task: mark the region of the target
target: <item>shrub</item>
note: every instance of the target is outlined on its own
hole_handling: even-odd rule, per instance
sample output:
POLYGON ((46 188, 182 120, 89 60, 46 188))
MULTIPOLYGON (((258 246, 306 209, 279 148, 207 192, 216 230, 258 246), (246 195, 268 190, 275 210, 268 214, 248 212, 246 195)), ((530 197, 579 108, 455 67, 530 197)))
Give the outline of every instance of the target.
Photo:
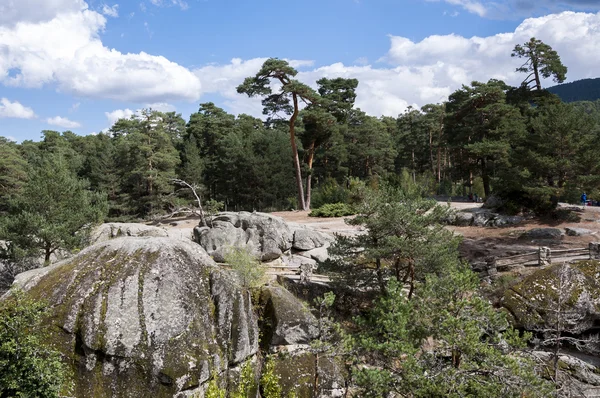
POLYGON ((10 297, 0 302, 0 397, 28 397, 57 398, 64 395, 64 390, 68 388, 69 379, 67 367, 61 360, 60 353, 43 343, 48 340, 47 331, 42 324, 42 320, 47 308, 45 304, 28 298, 20 291, 14 291, 10 297))
POLYGON ((312 210, 309 214, 310 217, 340 217, 352 215, 356 213, 352 206, 344 203, 335 203, 333 204, 326 204, 317 209, 312 210))
POLYGON ((247 288, 259 287, 262 283, 265 275, 265 269, 253 253, 246 247, 230 247, 225 252, 224 257, 225 261, 239 277, 243 286, 247 288))
POLYGON ((326 204, 337 203, 347 203, 349 198, 349 190, 339 184, 333 179, 329 178, 321 185, 316 188, 312 193, 311 205, 318 208, 326 204))
POLYGON ((275 373, 275 365, 272 359, 268 359, 266 362, 265 367, 260 380, 262 396, 265 398, 281 398, 282 394, 282 388, 280 384, 280 376, 275 373))

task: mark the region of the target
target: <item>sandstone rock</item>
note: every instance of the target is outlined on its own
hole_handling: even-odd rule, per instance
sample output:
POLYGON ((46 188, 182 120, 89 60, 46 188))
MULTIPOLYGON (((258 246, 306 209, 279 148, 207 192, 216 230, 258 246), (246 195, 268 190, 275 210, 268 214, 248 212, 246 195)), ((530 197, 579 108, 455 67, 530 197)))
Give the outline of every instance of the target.
POLYGON ((129 237, 167 237, 168 235, 166 230, 158 227, 137 223, 106 223, 97 227, 92 233, 90 239, 90 244, 93 244, 110 240, 115 238, 128 236, 129 237))
POLYGON ((249 247, 256 252, 262 261, 268 261, 278 258, 292 246, 293 235, 290 229, 283 219, 266 213, 256 213, 242 212, 238 213, 224 212, 213 217, 211 227, 195 227, 194 232, 195 240, 218 262, 224 262, 223 254, 228 247, 243 246, 249 247))
POLYGON ((29 295, 48 301, 54 325, 52 340, 75 367, 75 396, 113 397, 174 396, 186 391, 202 390, 202 384, 215 372, 220 373, 255 354, 258 349, 258 322, 252 310, 249 293, 241 289, 232 275, 220 269, 201 247, 192 242, 165 238, 135 238, 115 239, 86 248, 75 257, 52 266, 18 275, 16 284, 27 290, 29 295))
POLYGON ((563 234, 561 229, 555 228, 534 228, 522 234, 521 238, 527 239, 538 240, 554 240, 561 239, 563 234))
POLYGON ((309 344, 311 340, 317 336, 317 321, 308 308, 303 305, 299 300, 284 288, 276 286, 271 286, 263 288, 261 295, 261 303, 263 303, 264 309, 263 317, 265 320, 263 327, 264 344, 271 346, 303 344, 309 344))
POLYGON ((565 231, 568 236, 583 236, 592 234, 595 232, 588 229, 583 228, 571 227, 567 227, 566 229, 565 227, 565 231))

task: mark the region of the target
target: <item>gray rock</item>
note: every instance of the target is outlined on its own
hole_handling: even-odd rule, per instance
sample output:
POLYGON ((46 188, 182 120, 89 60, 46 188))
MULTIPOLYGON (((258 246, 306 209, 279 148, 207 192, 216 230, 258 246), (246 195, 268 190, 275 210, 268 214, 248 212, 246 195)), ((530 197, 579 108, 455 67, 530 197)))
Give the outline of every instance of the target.
POLYGON ((561 229, 555 228, 534 228, 522 234, 521 238, 527 239, 538 240, 542 240, 547 239, 545 240, 561 239, 563 234, 561 229))
POLYGON ((573 227, 567 227, 566 229, 565 227, 566 234, 569 236, 581 236, 590 235, 594 233, 595 232, 588 229, 573 227))
POLYGON ((34 297, 48 302, 56 332, 52 335, 55 344, 73 363, 76 374, 74 395, 108 397, 175 396, 181 392, 195 389, 214 372, 219 373, 253 355, 258 351, 258 321, 252 309, 249 293, 241 288, 230 273, 220 269, 201 247, 192 242, 166 238, 133 238, 115 239, 86 248, 75 257, 52 266, 18 275, 16 283, 34 297))
POLYGON ((106 223, 95 228, 90 237, 90 244, 100 243, 112 239, 120 237, 167 237, 168 235, 166 230, 158 227, 137 223, 106 223))
POLYGON ((329 235, 323 233, 318 231, 306 228, 296 228, 293 232, 294 234, 292 247, 297 250, 306 251, 321 247, 334 241, 334 238, 329 235))
MULTIPOLYGON (((558 379, 559 384, 562 390, 561 397, 582 397, 587 398, 598 397, 600 393, 600 377, 597 367, 575 356, 563 352, 558 355, 558 365, 559 370, 558 379)), ((549 352, 536 350, 528 354, 535 359, 537 363, 545 363, 550 365, 554 361, 553 353, 549 352)), ((578 353, 575 355, 582 355, 578 353)))
POLYGON ((265 325, 263 330, 265 342, 272 346, 303 344, 307 344, 318 335, 317 321, 308 308, 303 305, 297 298, 284 288, 276 286, 264 287, 261 296, 261 301, 264 306, 264 318, 270 320, 265 325))
POLYGON ((600 265, 598 261, 589 260, 571 264, 557 264, 537 271, 509 289, 504 293, 502 304, 512 316, 515 324, 528 330, 541 332, 551 330, 556 324, 555 314, 558 303, 562 301, 562 312, 561 327, 563 332, 576 336, 594 332, 596 325, 600 320, 600 284, 597 279, 600 274, 600 265))
POLYGON ((520 216, 514 216, 496 215, 491 224, 496 227, 501 227, 509 225, 515 225, 519 224, 524 221, 524 218, 520 216))
POLYGON ((329 257, 328 249, 331 245, 328 243, 324 245, 324 246, 310 250, 296 253, 296 254, 304 257, 311 258, 318 262, 322 262, 328 259, 329 257))
POLYGON ((292 247, 293 233, 283 219, 266 213, 256 213, 242 212, 238 213, 227 212, 216 215, 213 219, 211 227, 198 227, 194 229, 194 238, 217 262, 224 262, 223 254, 229 247, 242 246, 250 247, 262 261, 270 261, 278 258, 292 247))
POLYGON ((478 212, 473 215, 473 224, 474 226, 483 227, 488 226, 488 225, 494 218, 494 214, 489 212, 478 212))
POLYGON ((499 197, 495 195, 490 195, 486 200, 484 204, 485 209, 486 208, 491 208, 493 209, 501 207, 503 204, 503 200, 499 197))
POLYGON ((473 224, 474 220, 474 216, 472 213, 458 212, 454 220, 454 225, 459 226, 470 226, 473 224))

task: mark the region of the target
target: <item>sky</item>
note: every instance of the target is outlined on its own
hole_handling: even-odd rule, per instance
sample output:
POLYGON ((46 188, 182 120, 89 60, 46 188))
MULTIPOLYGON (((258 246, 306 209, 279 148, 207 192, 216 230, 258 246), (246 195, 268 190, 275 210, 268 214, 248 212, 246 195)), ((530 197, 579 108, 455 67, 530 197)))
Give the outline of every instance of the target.
MULTIPOLYGON (((260 100, 237 94, 236 87, 248 76, 254 75, 268 57, 287 59, 299 72, 297 79, 313 86, 320 77, 358 78, 356 106, 372 115, 398 116, 409 107, 441 102, 462 85, 496 78, 518 86, 525 76, 514 71, 520 61, 510 56, 515 45, 536 37, 554 48, 568 68, 567 81, 600 77, 600 0, 396 0, 303 0, 295 2, 272 0, 0 0, 0 135, 18 141, 40 139, 42 130, 72 131, 80 135, 97 133, 111 127, 118 118, 129 117, 142 108, 179 112, 187 120, 201 103, 213 102, 231 113, 261 116, 260 100)), ((553 85, 553 81, 544 81, 544 87, 553 85)))

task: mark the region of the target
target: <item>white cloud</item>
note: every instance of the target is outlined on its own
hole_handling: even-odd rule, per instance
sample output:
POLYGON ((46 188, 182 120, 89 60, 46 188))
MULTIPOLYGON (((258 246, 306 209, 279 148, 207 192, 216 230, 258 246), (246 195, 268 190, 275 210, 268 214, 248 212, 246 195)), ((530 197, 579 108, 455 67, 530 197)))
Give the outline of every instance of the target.
MULTIPOLYGON (((142 103, 163 102, 180 100, 195 101, 199 98, 201 87, 199 79, 188 69, 163 57, 144 53, 122 53, 104 46, 99 37, 106 24, 106 19, 100 13, 86 9, 87 5, 83 2, 83 9, 67 8, 48 20, 33 22, 25 15, 13 26, 0 26, 0 83, 21 87, 39 87, 52 84, 60 91, 83 97, 100 98, 142 103)), ((71 0, 67 3, 80 3, 80 0, 71 0)), ((48 0, 55 3, 68 0, 48 0)))
MULTIPOLYGON (((458 35, 430 36, 419 42, 414 42, 404 37, 390 36, 390 50, 382 60, 391 65, 387 67, 375 67, 371 65, 356 65, 350 66, 339 63, 301 71, 297 77, 302 81, 312 85, 321 77, 336 77, 357 78, 359 82, 356 105, 370 114, 395 116, 401 113, 410 105, 417 106, 444 101, 449 95, 463 84, 469 84, 474 80, 487 81, 491 78, 501 79, 512 85, 519 85, 525 76, 514 71, 520 62, 509 55, 516 44, 526 42, 532 37, 539 38, 557 50, 564 64, 569 67, 568 76, 570 81, 584 78, 597 77, 600 63, 600 14, 566 12, 538 18, 527 19, 512 32, 486 37, 466 38, 458 35)), ((247 60, 234 59, 227 65, 209 65, 193 71, 204 83, 203 92, 220 94, 228 110, 235 113, 247 113, 257 116, 263 114, 260 99, 251 99, 237 93, 236 88, 246 77, 255 74, 264 62, 264 57, 247 60)), ((554 85, 553 81, 544 81, 544 86, 554 85)))
POLYGON ((13 118, 32 119, 36 117, 34 111, 30 108, 24 106, 18 102, 12 102, 5 98, 0 98, 0 118, 13 118))
POLYGON ((82 127, 81 126, 81 124, 77 122, 69 120, 68 118, 60 117, 61 116, 57 116, 52 118, 48 118, 46 121, 48 124, 69 129, 82 127))
POLYGON ((144 107, 148 108, 161 112, 172 112, 176 111, 176 107, 172 104, 166 103, 162 102, 164 103, 154 103, 148 104, 144 107))
POLYGON ((103 4, 102 9, 102 14, 103 14, 110 17, 116 18, 119 16, 118 11, 119 6, 120 5, 116 4, 112 6, 108 6, 107 4, 103 4))
POLYGON ((589 11, 595 11, 600 10, 600 2, 593 0, 539 0, 535 1, 519 0, 498 0, 494 1, 460 0, 425 0, 431 2, 436 2, 443 1, 448 4, 460 7, 471 13, 484 17, 500 19, 532 16, 536 16, 568 10, 589 11))
POLYGON ((149 0, 151 4, 152 4, 159 7, 174 6, 178 6, 183 10, 187 10, 189 7, 187 3, 183 0, 149 0))
POLYGON ((51 20, 60 14, 72 12, 78 12, 88 8, 87 4, 82 0, 2 0, 0 3, 0 26, 6 25, 13 26, 20 22, 35 23, 51 20))
POLYGON ((111 128, 114 125, 117 120, 122 119, 128 119, 132 116, 136 114, 137 112, 130 109, 119 109, 111 112, 105 112, 105 116, 107 117, 111 128))

